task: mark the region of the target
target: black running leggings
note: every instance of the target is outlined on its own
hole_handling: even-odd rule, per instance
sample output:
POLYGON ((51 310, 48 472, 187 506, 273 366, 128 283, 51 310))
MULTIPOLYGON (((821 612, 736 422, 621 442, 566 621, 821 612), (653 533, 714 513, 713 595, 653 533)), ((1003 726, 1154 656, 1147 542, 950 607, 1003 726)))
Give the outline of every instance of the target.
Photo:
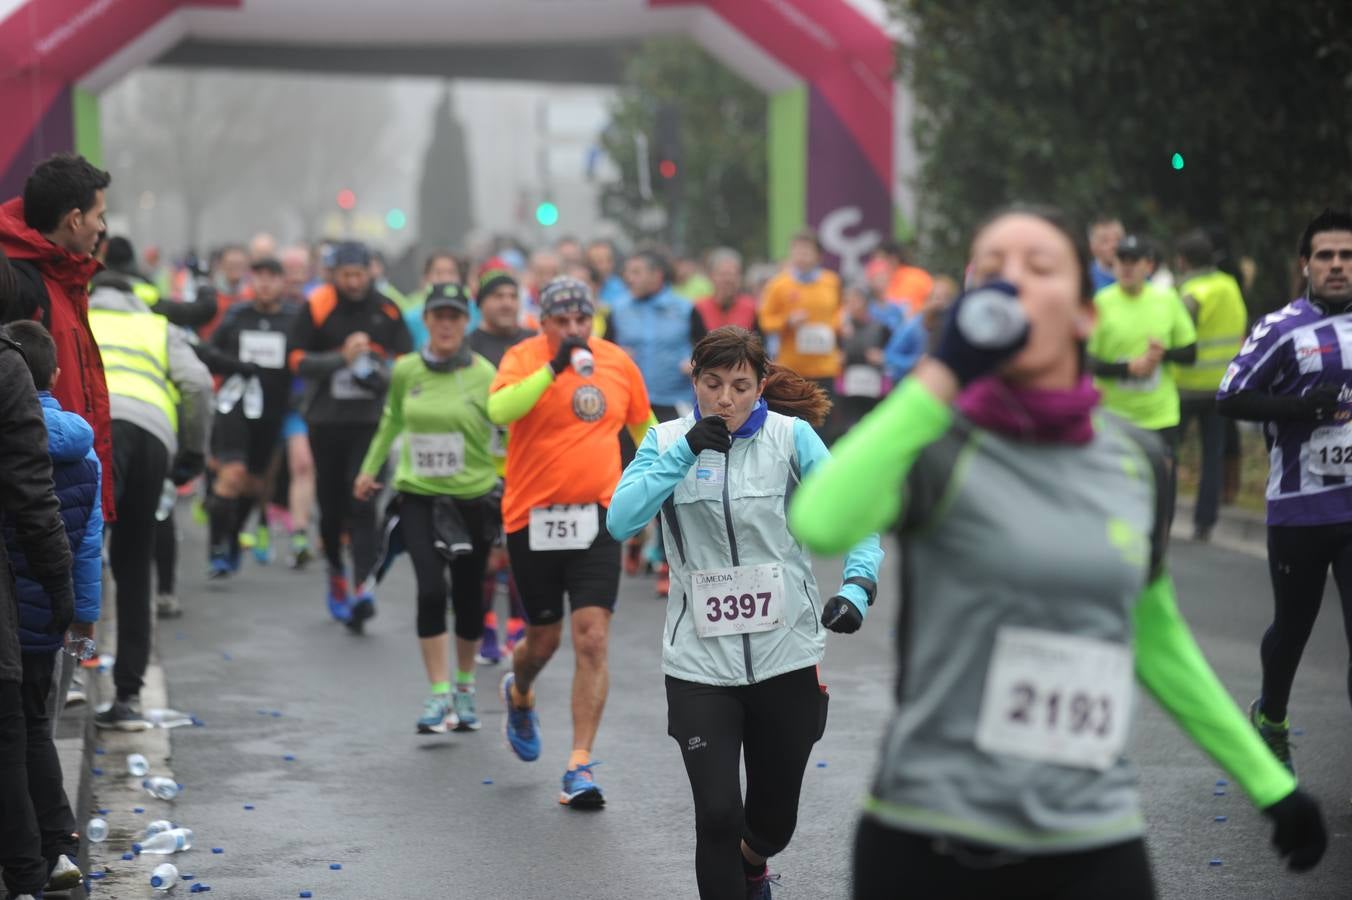
POLYGON ((321 424, 309 426, 309 438, 316 477, 316 496, 320 513, 320 532, 325 556, 332 574, 345 571, 342 548, 344 530, 349 534, 353 565, 352 585, 361 585, 374 567, 379 551, 376 518, 376 501, 374 497, 365 501, 356 500, 353 495, 353 486, 368 447, 377 429, 376 425, 340 425, 321 424))
POLYGON ((450 593, 455 616, 455 633, 458 638, 475 642, 482 637, 484 627, 481 589, 488 557, 492 544, 485 534, 482 503, 478 501, 455 501, 473 541, 473 551, 449 562, 433 547, 433 497, 405 493, 400 496, 400 521, 406 547, 414 567, 417 589, 417 632, 420 639, 436 637, 446 633, 446 571, 449 566, 451 580, 450 593))
MULTIPOLYGON (((1352 523, 1316 526, 1269 526, 1268 531, 1269 568, 1274 592, 1274 618, 1261 641, 1261 656, 1263 669, 1261 708, 1266 718, 1279 722, 1285 720, 1294 677, 1320 608, 1328 573, 1331 567, 1341 600, 1345 632, 1350 650, 1352 646, 1352 523)), ((1347 679, 1349 696, 1352 700, 1352 668, 1350 664, 1347 679)))
POLYGON ((745 900, 746 884, 740 848, 742 839, 759 856, 770 857, 785 849, 795 830, 801 783, 811 749, 824 731, 828 697, 819 686, 814 666, 744 686, 723 687, 665 678, 669 710, 669 734, 678 742, 692 789, 695 810, 697 883, 701 900, 745 900), (744 755, 747 791, 744 803, 739 775, 739 763, 744 755))
POLYGON ((936 838, 888 828, 866 817, 858 826, 853 863, 853 900, 895 900, 900 896, 920 898, 980 898, 990 900, 1151 900, 1156 896, 1144 842, 1139 839, 1087 851, 1011 858, 996 850, 955 845, 936 838))

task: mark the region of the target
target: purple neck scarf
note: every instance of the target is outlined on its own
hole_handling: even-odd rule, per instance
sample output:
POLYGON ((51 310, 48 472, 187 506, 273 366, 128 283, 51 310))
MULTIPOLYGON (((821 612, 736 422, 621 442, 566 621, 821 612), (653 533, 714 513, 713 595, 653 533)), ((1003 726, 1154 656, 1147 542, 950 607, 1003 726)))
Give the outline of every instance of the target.
POLYGON ((1086 444, 1094 437, 1091 412, 1098 405, 1100 394, 1086 374, 1075 387, 1070 389, 1036 389, 1013 386, 994 376, 973 381, 959 396, 957 403, 958 409, 976 425, 1015 440, 1037 443, 1086 444))

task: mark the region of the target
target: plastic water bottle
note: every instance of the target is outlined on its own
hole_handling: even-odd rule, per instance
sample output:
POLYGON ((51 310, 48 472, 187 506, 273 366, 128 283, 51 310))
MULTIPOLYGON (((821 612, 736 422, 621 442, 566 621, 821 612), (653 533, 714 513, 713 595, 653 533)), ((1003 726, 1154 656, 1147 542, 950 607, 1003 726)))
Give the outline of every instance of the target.
POLYGON ((137 777, 143 777, 149 774, 149 766, 148 761, 144 755, 137 753, 127 755, 126 764, 128 774, 137 777))
POLYGON ((167 520, 173 512, 177 499, 177 489, 171 479, 165 479, 155 515, 156 520, 161 522, 167 520))
POLYGON ((179 793, 181 787, 172 779, 161 776, 144 779, 141 786, 160 800, 173 800, 179 793))
POLYGON ((133 851, 140 854, 161 855, 168 855, 190 849, 193 843, 193 834, 190 829, 178 828, 156 834, 143 842, 133 844, 133 851))
POLYGON ((1017 288, 1006 282, 996 281, 975 289, 968 293, 957 313, 957 325, 963 336, 973 345, 983 348, 993 348, 1008 345, 1018 337, 1028 326, 1027 318, 1018 299, 1017 288))
POLYGON ((363 353, 358 356, 351 365, 351 369, 354 377, 359 380, 365 379, 371 375, 375 368, 375 362, 371 353, 363 353))
POLYGON ((256 420, 263 416, 264 396, 261 380, 255 376, 248 378, 243 397, 243 404, 245 419, 256 420))
POLYGON ((106 820, 99 818, 91 818, 88 823, 86 829, 86 835, 91 843, 101 843, 107 839, 109 830, 106 820))
POLYGON ((216 410, 223 415, 229 414, 239 402, 245 391, 246 380, 243 376, 236 374, 229 377, 222 385, 217 395, 216 410))
POLYGON ((176 867, 171 863, 163 863, 155 868, 150 878, 150 885, 156 892, 167 892, 173 889, 179 879, 179 873, 176 867))
POLYGON ((577 374, 583 377, 590 377, 594 374, 595 363, 593 354, 586 348, 578 347, 573 350, 571 354, 571 364, 577 374))
POLYGON ((175 829, 173 823, 168 820, 161 819, 153 821, 147 825, 144 836, 148 839, 160 833, 169 831, 175 829))

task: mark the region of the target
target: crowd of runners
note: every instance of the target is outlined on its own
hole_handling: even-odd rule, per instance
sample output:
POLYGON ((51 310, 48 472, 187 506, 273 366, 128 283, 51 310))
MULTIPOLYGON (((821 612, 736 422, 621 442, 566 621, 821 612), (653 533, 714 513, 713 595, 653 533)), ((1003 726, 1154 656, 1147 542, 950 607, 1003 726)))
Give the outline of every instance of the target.
POLYGON ((1352 633, 1352 214, 1325 210, 1298 237, 1299 297, 1249 327, 1241 271, 1231 265, 1221 236, 1198 230, 1176 237, 1167 253, 1109 216, 1080 229, 1047 208, 1002 210, 974 231, 968 268, 950 278, 911 265, 902 246, 880 245, 859 275, 842 283, 810 230, 794 235, 782 265, 748 264, 726 247, 692 257, 565 238, 530 252, 507 240, 473 260, 449 251, 428 254, 420 285, 392 286, 379 253, 353 239, 280 247, 267 234, 173 265, 103 226, 109 175, 76 156, 56 156, 34 170, 21 196, 0 207, 0 467, 0 511, 12 579, 0 584, 0 860, 9 897, 35 897, 79 884, 78 833, 51 742, 52 721, 83 693, 73 653, 99 636, 103 566, 116 588, 115 698, 94 717, 100 729, 146 729, 140 698, 156 617, 192 616, 175 570, 198 565, 225 588, 243 565, 280 565, 313 573, 314 616, 336 619, 359 639, 387 604, 413 604, 426 686, 408 685, 409 724, 421 735, 479 731, 483 706, 501 706, 510 752, 528 764, 545 754, 539 722, 570 715, 537 707, 534 685, 568 635, 574 654, 570 743, 550 743, 565 807, 594 810, 607 802, 591 759, 610 685, 606 650, 622 577, 647 577, 668 608, 660 649, 670 728, 693 790, 696 880, 704 900, 771 897, 770 860, 792 840, 808 754, 828 726, 829 695, 817 676, 829 633, 856 633, 880 598, 898 620, 896 701, 855 840, 854 897, 896 898, 898 870, 915 897, 1147 898, 1154 895, 1135 774, 1124 753, 1138 681, 1272 820, 1275 847, 1294 871, 1314 867, 1328 842, 1318 803, 1297 785, 1287 712, 1294 677, 1332 567, 1352 633), (1182 431, 1195 421, 1201 449, 1193 537, 1211 538, 1239 438, 1230 420, 1260 421, 1272 464, 1266 492, 1275 615, 1253 669, 1262 689, 1246 715, 1229 700, 1179 615, 1167 559, 1182 431), (818 583, 809 551, 845 557, 840 582, 818 583), (175 534, 205 526, 207 558, 182 557, 175 534), (406 553, 417 584, 412 598, 383 581, 406 553), (901 556, 902 585, 879 584, 884 551, 901 556), (497 687, 478 692, 477 674, 498 664, 497 687))

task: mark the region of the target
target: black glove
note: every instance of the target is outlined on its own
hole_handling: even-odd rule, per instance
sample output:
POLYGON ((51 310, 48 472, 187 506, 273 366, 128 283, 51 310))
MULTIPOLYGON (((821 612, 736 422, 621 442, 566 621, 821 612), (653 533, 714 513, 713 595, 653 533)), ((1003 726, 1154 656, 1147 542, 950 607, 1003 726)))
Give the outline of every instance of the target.
POLYGON ((73 588, 71 582, 67 579, 63 590, 51 592, 51 620, 47 629, 47 633, 53 635, 64 635, 74 618, 74 605, 73 588))
POLYGON ((181 486, 191 481, 204 471, 205 461, 203 455, 199 453, 184 451, 180 451, 175 458, 171 467, 169 475, 171 481, 177 486, 181 486))
POLYGON ((726 453, 730 450, 732 438, 724 419, 715 415, 703 416, 686 434, 685 438, 692 452, 697 456, 704 450, 711 450, 721 453, 726 453))
POLYGON ((571 366, 572 353, 576 349, 588 347, 586 340, 578 337, 567 337, 562 340, 558 351, 550 363, 555 376, 561 375, 563 371, 571 366))
POLYGON ((264 370, 256 363, 252 362, 244 362, 240 361, 239 366, 238 373, 246 378, 257 377, 261 375, 264 370))
POLYGON ((978 378, 990 374, 1016 354, 1028 342, 1029 324, 1017 299, 1017 289, 1007 282, 994 281, 972 289, 959 296, 947 314, 934 355, 952 371, 960 384, 965 385, 978 378))
POLYGON ((862 626, 863 618, 857 607, 846 598, 837 594, 826 603, 821 616, 821 622, 823 626, 837 633, 848 634, 856 632, 862 626))
POLYGON ((1327 847, 1327 835, 1321 811, 1316 800, 1298 788, 1281 800, 1263 810, 1263 814, 1274 822, 1272 842, 1282 858, 1287 859, 1287 869, 1296 872, 1303 872, 1313 868, 1321 859, 1327 847))
POLYGON ((1308 418, 1318 422, 1330 421, 1339 408, 1339 397, 1342 391, 1342 385, 1329 383, 1320 383, 1299 398, 1308 414, 1308 418))

